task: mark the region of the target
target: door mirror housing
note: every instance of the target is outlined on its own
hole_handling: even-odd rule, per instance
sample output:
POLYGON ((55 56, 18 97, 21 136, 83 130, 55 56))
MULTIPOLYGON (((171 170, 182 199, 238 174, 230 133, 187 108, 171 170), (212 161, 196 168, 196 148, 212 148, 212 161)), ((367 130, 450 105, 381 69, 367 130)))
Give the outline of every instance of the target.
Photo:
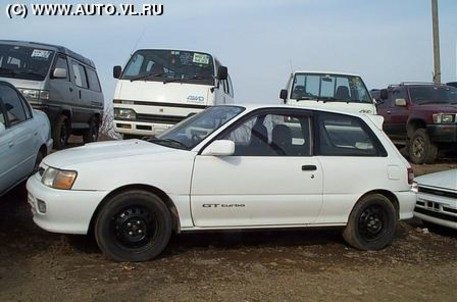
POLYGON ((113 77, 117 79, 119 79, 121 75, 122 71, 122 67, 118 65, 117 65, 113 67, 113 77))
POLYGON ((284 102, 285 104, 286 102, 288 93, 287 89, 282 89, 280 92, 280 100, 281 98, 284 102))
POLYGON ((53 72, 53 78, 62 79, 68 78, 67 77, 67 69, 63 68, 55 68, 53 72))
POLYGON ((403 98, 397 98, 399 99, 395 99, 395 105, 398 106, 405 107, 406 105, 406 100, 403 98))
POLYGON ((226 80, 228 76, 228 70, 226 66, 219 66, 218 70, 217 71, 217 78, 220 80, 226 80))
POLYGON ((235 150, 235 144, 233 141, 229 140, 216 140, 206 147, 201 154, 201 155, 208 156, 229 156, 234 154, 235 150))

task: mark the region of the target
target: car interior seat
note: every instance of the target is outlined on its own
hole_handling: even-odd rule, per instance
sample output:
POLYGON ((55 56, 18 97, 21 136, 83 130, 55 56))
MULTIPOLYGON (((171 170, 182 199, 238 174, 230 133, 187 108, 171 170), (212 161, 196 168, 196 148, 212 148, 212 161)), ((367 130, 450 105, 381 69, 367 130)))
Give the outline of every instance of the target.
POLYGON ((338 86, 334 97, 337 99, 342 100, 349 100, 350 98, 349 91, 348 87, 344 86, 338 86))
POLYGON ((292 134, 291 130, 288 126, 281 124, 275 126, 272 131, 272 140, 271 145, 274 150, 275 150, 276 154, 283 155, 285 155, 290 154, 290 150, 292 146, 292 134))

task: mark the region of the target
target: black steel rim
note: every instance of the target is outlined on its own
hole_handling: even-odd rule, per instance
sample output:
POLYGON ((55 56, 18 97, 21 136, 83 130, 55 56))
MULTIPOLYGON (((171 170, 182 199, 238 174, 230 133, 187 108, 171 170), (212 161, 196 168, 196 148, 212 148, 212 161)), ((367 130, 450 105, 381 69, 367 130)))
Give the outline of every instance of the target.
POLYGON ((364 240, 369 241, 373 241, 379 238, 380 235, 382 235, 384 230, 387 223, 387 215, 385 210, 381 206, 372 206, 365 208, 359 218, 359 224, 358 222, 360 233, 364 240))

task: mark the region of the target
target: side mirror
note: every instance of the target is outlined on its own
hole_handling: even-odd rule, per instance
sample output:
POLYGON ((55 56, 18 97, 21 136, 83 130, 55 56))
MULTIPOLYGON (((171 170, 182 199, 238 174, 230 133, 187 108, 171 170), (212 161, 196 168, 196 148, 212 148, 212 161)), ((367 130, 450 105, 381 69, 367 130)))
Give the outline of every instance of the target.
POLYGON ((217 78, 220 80, 226 80, 228 76, 228 71, 227 67, 223 66, 219 66, 218 70, 217 71, 217 78))
POLYGON ((68 78, 67 77, 67 69, 63 68, 55 68, 53 72, 53 78, 62 79, 68 78))
POLYGON ((395 99, 395 105, 398 106, 405 107, 406 105, 406 100, 403 98, 398 98, 400 99, 395 99))
POLYGON ((380 92, 380 97, 382 100, 386 100, 388 97, 388 93, 387 89, 382 89, 380 92))
POLYGON ((202 155, 207 156, 229 156, 234 154, 235 150, 235 144, 233 141, 229 140, 216 140, 203 150, 202 155))
POLYGON ((285 104, 287 99, 288 93, 287 89, 282 89, 280 92, 280 99, 284 100, 284 102, 285 104))
POLYGON ((113 77, 117 79, 119 79, 121 75, 122 71, 122 67, 118 65, 117 65, 113 67, 113 77))

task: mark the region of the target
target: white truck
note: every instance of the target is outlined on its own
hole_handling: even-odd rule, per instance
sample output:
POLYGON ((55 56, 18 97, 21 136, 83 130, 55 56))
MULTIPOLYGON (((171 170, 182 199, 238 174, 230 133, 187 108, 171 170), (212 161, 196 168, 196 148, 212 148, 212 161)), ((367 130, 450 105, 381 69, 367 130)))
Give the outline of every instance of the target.
POLYGON ((135 51, 122 71, 121 65, 113 67, 113 76, 119 79, 115 91, 113 103, 114 113, 114 130, 124 136, 124 138, 138 136, 154 136, 159 134, 180 121, 210 106, 222 104, 233 104, 233 86, 227 68, 220 63, 215 57, 208 53, 184 50, 166 49, 140 49, 135 51))
POLYGON ((362 79, 359 75, 344 73, 312 71, 295 71, 291 73, 285 88, 280 91, 280 98, 287 104, 313 106, 311 107, 332 109, 350 112, 376 114, 376 108, 375 103, 365 85, 362 79))

